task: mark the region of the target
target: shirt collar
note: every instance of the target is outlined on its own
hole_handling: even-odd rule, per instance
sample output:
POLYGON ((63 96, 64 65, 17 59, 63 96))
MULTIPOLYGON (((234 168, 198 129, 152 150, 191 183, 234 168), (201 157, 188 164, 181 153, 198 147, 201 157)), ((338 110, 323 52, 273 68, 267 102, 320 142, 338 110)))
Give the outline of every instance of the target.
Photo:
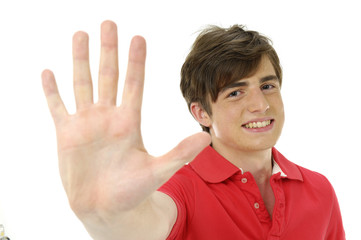
MULTIPOLYGON (((189 164, 200 177, 207 182, 212 183, 220 183, 234 175, 236 173, 242 170, 237 167, 230 162, 222 156, 210 146, 208 146, 189 164)), ((281 173, 280 176, 284 178, 303 181, 302 176, 297 166, 288 160, 280 153, 273 147, 272 151, 274 162, 273 170, 273 174, 281 173)))
POLYGON ((303 178, 301 173, 297 165, 293 163, 284 157, 276 148, 272 148, 272 155, 275 162, 275 163, 273 167, 273 173, 276 173, 281 171, 281 177, 285 177, 283 174, 289 179, 303 181, 303 178))

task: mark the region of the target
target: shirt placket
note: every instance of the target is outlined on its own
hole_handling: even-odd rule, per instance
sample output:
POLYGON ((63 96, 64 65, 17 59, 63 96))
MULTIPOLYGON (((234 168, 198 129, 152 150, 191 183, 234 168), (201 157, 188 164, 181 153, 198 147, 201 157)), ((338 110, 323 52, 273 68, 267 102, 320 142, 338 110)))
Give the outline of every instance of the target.
POLYGON ((240 180, 240 187, 257 217, 262 224, 266 224, 269 228, 271 225, 271 219, 268 213, 257 185, 252 175, 248 172, 247 172, 239 176, 240 180))
POLYGON ((279 173, 272 176, 270 180, 271 184, 275 197, 275 203, 271 219, 267 210, 257 185, 252 175, 248 172, 241 174, 240 172, 236 178, 240 183, 239 185, 241 189, 253 210, 255 214, 264 227, 264 230, 266 230, 267 240, 279 240, 284 227, 285 205, 285 199, 284 192, 282 186, 282 179, 279 173))
POLYGON ((285 225, 285 197, 282 185, 282 179, 279 172, 279 174, 273 175, 271 178, 271 186, 273 190, 275 197, 275 203, 272 215, 272 226, 269 232, 267 240, 275 240, 280 239, 282 233, 285 225))

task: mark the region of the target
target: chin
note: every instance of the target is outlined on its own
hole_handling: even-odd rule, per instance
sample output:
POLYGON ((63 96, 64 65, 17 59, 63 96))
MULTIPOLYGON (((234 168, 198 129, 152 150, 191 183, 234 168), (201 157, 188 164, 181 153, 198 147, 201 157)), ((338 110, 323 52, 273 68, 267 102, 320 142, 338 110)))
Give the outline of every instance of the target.
POLYGON ((247 146, 240 147, 241 151, 250 152, 256 152, 263 151, 271 149, 271 148, 275 146, 273 145, 251 145, 247 146))
POLYGON ((240 149, 242 149, 245 151, 262 151, 267 150, 272 148, 276 145, 278 138, 274 139, 269 139, 265 140, 263 139, 259 139, 252 141, 251 140, 246 142, 246 143, 243 142, 238 144, 240 149))

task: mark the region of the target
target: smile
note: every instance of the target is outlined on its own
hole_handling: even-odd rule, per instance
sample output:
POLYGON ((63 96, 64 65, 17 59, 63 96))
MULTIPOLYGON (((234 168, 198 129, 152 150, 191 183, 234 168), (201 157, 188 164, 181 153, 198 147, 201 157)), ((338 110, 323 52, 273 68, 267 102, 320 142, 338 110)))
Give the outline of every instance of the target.
POLYGON ((258 128, 263 128, 271 124, 273 120, 265 120, 267 121, 257 122, 252 122, 244 125, 245 128, 249 128, 253 129, 258 128))

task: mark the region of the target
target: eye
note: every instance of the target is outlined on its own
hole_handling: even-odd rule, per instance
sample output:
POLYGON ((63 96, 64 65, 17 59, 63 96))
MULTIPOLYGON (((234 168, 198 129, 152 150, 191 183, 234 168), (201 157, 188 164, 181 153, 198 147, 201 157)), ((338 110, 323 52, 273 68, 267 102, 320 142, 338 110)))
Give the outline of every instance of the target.
POLYGON ((270 84, 266 84, 262 86, 261 89, 264 90, 269 90, 275 88, 275 86, 270 84))
POLYGON ((228 97, 236 97, 240 95, 242 93, 238 90, 236 91, 234 91, 229 94, 228 97))

